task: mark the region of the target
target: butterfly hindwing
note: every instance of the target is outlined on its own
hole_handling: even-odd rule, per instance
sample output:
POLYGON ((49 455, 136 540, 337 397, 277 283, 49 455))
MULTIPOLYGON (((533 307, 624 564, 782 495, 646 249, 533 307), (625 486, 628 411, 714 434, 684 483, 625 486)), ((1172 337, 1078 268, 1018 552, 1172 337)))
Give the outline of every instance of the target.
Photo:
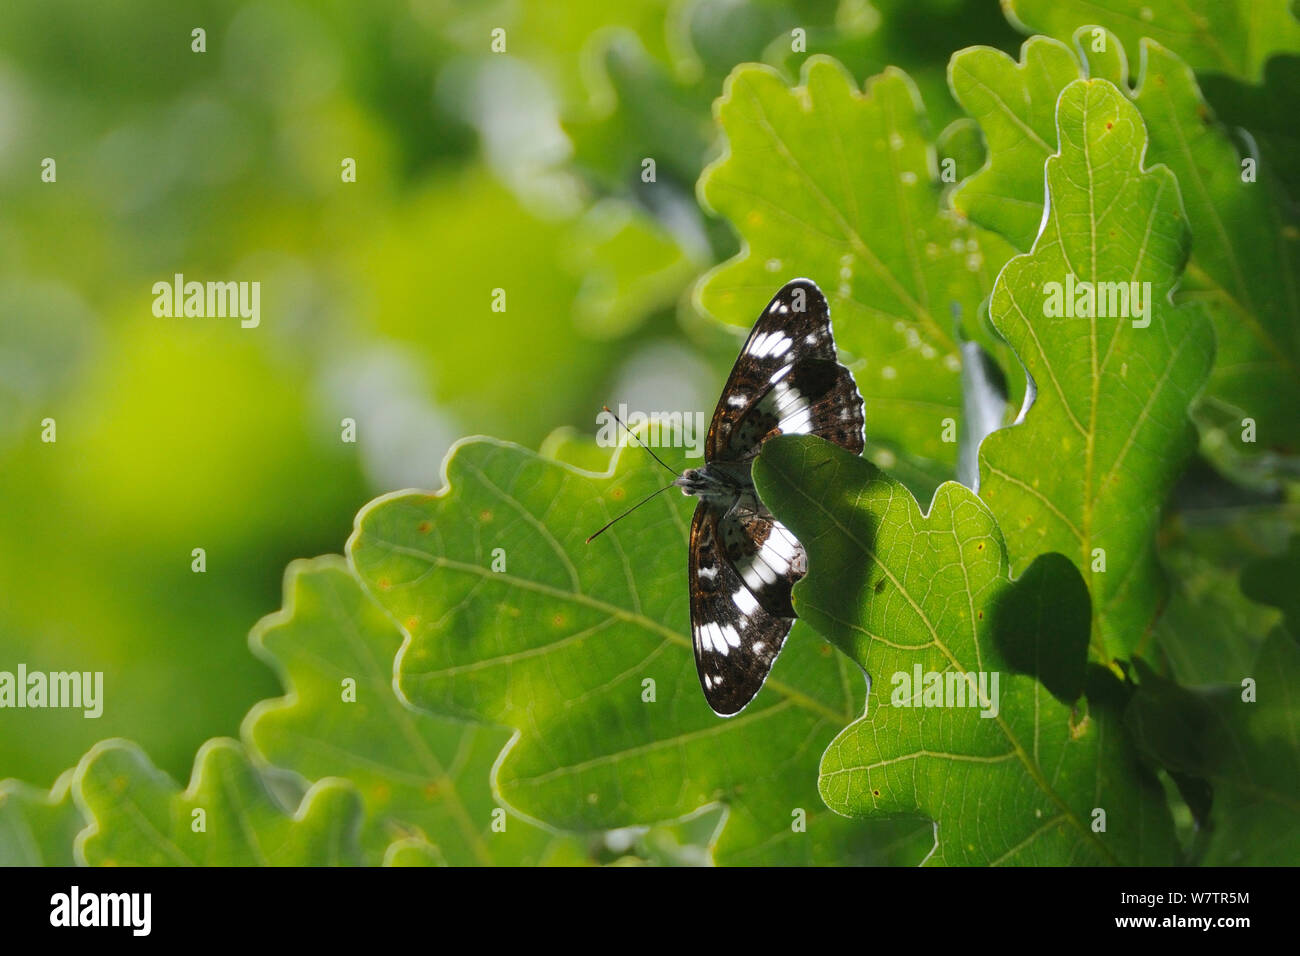
POLYGON ((702 501, 696 508, 691 525, 688 566, 692 635, 698 675, 708 705, 722 717, 736 714, 750 702, 762 686, 792 626, 794 620, 768 612, 746 585, 724 553, 719 510, 702 501))
POLYGON ((791 599, 792 586, 807 572, 806 552, 796 538, 750 493, 741 496, 737 504, 718 519, 718 535, 723 556, 735 571, 746 588, 766 611, 773 616, 793 619, 795 615, 791 599))

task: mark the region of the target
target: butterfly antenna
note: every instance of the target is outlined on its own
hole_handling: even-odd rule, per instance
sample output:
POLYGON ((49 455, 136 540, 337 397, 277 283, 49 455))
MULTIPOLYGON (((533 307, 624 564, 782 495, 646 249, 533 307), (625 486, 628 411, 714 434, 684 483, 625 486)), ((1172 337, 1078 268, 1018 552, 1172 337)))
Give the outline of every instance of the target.
POLYGON ((655 454, 655 452, 638 437, 621 419, 617 414, 610 409, 607 404, 602 408, 614 418, 634 441, 643 448, 662 466, 667 470, 679 478, 681 474, 667 464, 655 454))
POLYGON ((675 482, 658 490, 623 512, 606 524, 596 532, 589 536, 586 540, 588 544, 618 521, 625 517, 665 491, 675 486, 675 482))

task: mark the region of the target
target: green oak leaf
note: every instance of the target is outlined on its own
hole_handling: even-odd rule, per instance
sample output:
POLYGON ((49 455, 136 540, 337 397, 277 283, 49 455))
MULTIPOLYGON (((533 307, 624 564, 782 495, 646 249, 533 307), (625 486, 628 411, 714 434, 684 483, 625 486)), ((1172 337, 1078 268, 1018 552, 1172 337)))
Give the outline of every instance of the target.
POLYGON ((987 149, 986 165, 959 185, 953 195, 953 205, 972 221, 1000 234, 1020 250, 1028 250, 1039 232, 1044 202, 1043 163, 1057 151, 1056 108, 1061 90, 1080 77, 1079 63, 1066 45, 1043 37, 1035 37, 1023 43, 1019 63, 1003 52, 989 47, 972 47, 957 51, 949 62, 949 83, 958 102, 983 131, 987 149))
POLYGON ((858 670, 801 626, 794 630, 764 690, 741 715, 721 720, 706 706, 696 674, 688 621, 685 544, 691 504, 675 494, 660 497, 588 545, 583 540, 617 512, 658 488, 663 477, 637 448, 617 459, 605 475, 586 472, 511 445, 474 439, 457 445, 445 463, 446 489, 436 494, 404 492, 379 499, 360 512, 348 555, 368 591, 403 628, 409 639, 397 661, 397 686, 413 705, 437 714, 513 727, 518 733, 497 764, 493 785, 500 798, 523 815, 569 831, 597 831, 679 820, 718 803, 728 812, 711 848, 718 863, 785 863, 917 861, 932 844, 928 828, 911 821, 864 827, 842 820, 822 806, 816 789, 816 769, 823 745, 860 712, 865 687, 858 670))
POLYGON ((1258 149, 1260 164, 1274 173, 1282 180, 1288 197, 1300 197, 1300 165, 1293 159, 1300 150, 1300 133, 1293 119, 1294 90, 1300 89, 1300 55, 1275 56, 1268 61, 1261 83, 1255 84, 1220 75, 1208 75, 1200 78, 1203 91, 1221 122, 1230 129, 1246 130, 1258 149))
POLYGON ((1027 33, 1040 33, 1065 41, 1081 26, 1095 24, 1116 34, 1124 45, 1134 49, 1142 38, 1151 38, 1169 48, 1198 71, 1220 73, 1249 80, 1259 80, 1269 57, 1277 53, 1300 50, 1300 24, 1290 10, 1292 0, 1181 0, 1177 3, 1161 3, 1150 0, 1002 0, 1002 7, 1012 24, 1027 33))
POLYGON ((1291 631, 1278 627, 1263 643, 1258 659, 1236 686, 1183 689, 1142 668, 1142 685, 1129 706, 1126 721, 1145 751, 1173 772, 1209 781, 1213 788, 1208 838, 1202 862, 1207 865, 1300 865, 1300 743, 1295 732, 1300 723, 1300 647, 1291 631))
POLYGON ((213 866, 261 866, 356 865, 362 861, 356 838, 362 814, 357 793, 343 781, 323 780, 309 789, 296 807, 287 807, 277 798, 236 741, 220 738, 207 741, 196 754, 192 780, 185 790, 156 768, 136 745, 120 740, 103 741, 91 749, 76 768, 73 793, 79 807, 91 822, 76 840, 77 859, 86 865, 213 866))
MULTIPOLYGON (((704 171, 697 190, 702 205, 728 218, 743 239, 743 252, 706 275, 696 290, 699 307, 725 322, 750 325, 777 288, 796 275, 816 280, 830 302, 837 344, 859 360, 850 364, 865 402, 868 435, 883 451, 929 461, 940 479, 954 473, 956 444, 945 440, 945 420, 961 421, 961 361, 954 309, 966 331, 1000 355, 1000 346, 976 321, 996 275, 1012 251, 999 236, 974 227, 946 207, 935 147, 916 90, 906 74, 891 68, 869 82, 864 93, 837 61, 818 54, 805 60, 800 85, 792 88, 772 68, 745 64, 732 72, 714 109, 729 146, 725 155, 704 171)), ((887 468, 894 459, 871 456, 887 468)))
POLYGON ((1210 770, 1217 800, 1213 819, 1215 823, 1205 860, 1208 865, 1251 864, 1294 866, 1300 864, 1300 712, 1300 604, 1296 600, 1295 582, 1300 579, 1300 535, 1293 537, 1285 553, 1253 562, 1242 571, 1241 587, 1244 594, 1282 610, 1285 620, 1265 641, 1251 674, 1255 681, 1253 704, 1245 702, 1240 684, 1232 696, 1217 697, 1222 720, 1230 735, 1210 770))
MULTIPOLYGON (((1249 474, 1252 458, 1267 467, 1267 457, 1299 451, 1293 424, 1300 415, 1300 302, 1300 227, 1278 172, 1270 163, 1254 168, 1252 181, 1243 181, 1243 159, 1229 132, 1212 116, 1191 69, 1162 45, 1143 39, 1137 88, 1131 95, 1149 134, 1145 164, 1165 164, 1176 175, 1193 241, 1191 258, 1174 301, 1199 303, 1213 320, 1218 344, 1214 370, 1196 415, 1210 453, 1227 470, 1249 474)), ((1000 51, 982 47, 959 51, 950 62, 950 81, 957 98, 982 127, 989 142, 990 163, 955 192, 954 204, 976 222, 1002 234, 1020 249, 1028 249, 1042 221, 1043 194, 1042 163, 1056 150, 1055 103, 1066 84, 1081 77, 1106 78, 1128 91, 1128 66, 1123 47, 1115 36, 1106 33, 1102 51, 1093 46, 1089 27, 1075 35, 1079 60, 1064 43, 1038 36, 1024 43, 1018 63, 1000 51)))
POLYGON ((865 716, 841 732, 827 749, 821 765, 821 793, 829 806, 846 815, 871 818, 920 813, 938 823, 933 864, 1170 864, 1176 855, 1172 824, 1158 783, 1141 769, 1118 727, 1112 677, 1098 669, 1087 699, 1078 697, 1084 685, 1090 602, 1077 570, 1061 555, 1042 556, 1013 584, 1002 537, 990 509, 971 491, 951 481, 940 486, 926 515, 902 485, 871 464, 817 438, 794 436, 769 440, 754 467, 759 493, 809 550, 809 574, 795 588, 796 611, 861 665, 872 680, 865 716), (901 706, 896 702, 914 699, 899 677, 920 674, 986 674, 973 706, 901 706), (1105 830, 1095 829, 1098 809, 1105 812, 1105 830))
POLYGON ((1300 579, 1300 534, 1291 537, 1284 553, 1259 559, 1253 562, 1244 569, 1241 584, 1243 593, 1252 600, 1273 606, 1282 611, 1288 630, 1300 640, 1300 590, 1295 586, 1300 579))
POLYGON ((251 750, 276 767, 290 770, 311 781, 334 776, 350 781, 361 794, 365 818, 360 840, 370 862, 379 863, 403 837, 416 837, 435 846, 438 858, 451 865, 530 865, 545 861, 565 839, 516 818, 493 819, 498 807, 489 787, 490 769, 511 735, 507 731, 433 717, 404 705, 393 689, 393 661, 404 639, 398 628, 365 593, 340 556, 291 563, 285 575, 285 608, 258 624, 249 639, 254 651, 279 673, 288 695, 256 705, 244 721, 244 736, 251 750))
POLYGON ((73 851, 75 838, 86 822, 72 800, 70 789, 73 771, 66 771, 55 782, 52 788, 46 791, 12 779, 0 781, 0 866, 70 866, 76 863, 73 851))
POLYGON ((981 445, 981 493, 999 519, 1016 570, 1024 569, 1038 554, 1054 551, 1068 555, 1086 576, 1093 601, 1093 652, 1103 662, 1135 652, 1159 612, 1163 584, 1153 546, 1162 503, 1195 445, 1187 408, 1206 378, 1213 353, 1212 330, 1197 309, 1171 307, 1168 297, 1187 254, 1188 239, 1176 182, 1167 168, 1142 169, 1141 158, 1147 140, 1136 107, 1108 80, 1074 81, 1064 89, 1056 113, 1061 150, 1045 163, 1050 209, 1032 251, 1010 261, 997 281, 990 316, 1037 384, 1037 397, 1022 423, 990 434, 981 445), (1148 283, 1146 318, 1048 316, 1050 282, 1062 293, 1069 276, 1095 283, 1148 283))
POLYGON ((1255 661, 1241 669, 1222 665, 1215 673, 1216 686, 1181 687, 1137 662, 1140 686, 1127 708, 1126 722, 1143 750, 1173 773, 1209 782, 1214 790, 1201 862, 1210 865, 1297 865, 1300 861, 1300 716, 1300 611, 1293 592, 1300 573, 1300 535, 1295 535, 1281 554, 1253 560, 1240 572, 1240 592, 1282 611, 1282 622, 1262 641, 1255 661))
POLYGON ((383 866, 398 867, 438 867, 448 865, 436 847, 417 837, 407 837, 393 842, 386 850, 383 861, 383 866))
MULTIPOLYGON (((1300 505, 1249 499, 1185 502, 1172 512, 1160 534, 1159 555, 1170 585, 1169 598, 1153 634, 1169 666, 1169 675, 1185 686, 1237 682, 1253 668, 1264 639, 1282 619, 1277 607, 1288 590, 1294 592, 1293 582, 1281 576, 1271 578, 1260 570, 1269 567, 1286 568, 1285 560, 1252 566, 1253 575, 1241 579, 1241 572, 1249 563, 1285 553, 1290 532, 1300 527, 1300 505), (1269 581, 1277 583, 1276 591, 1246 593, 1242 587, 1266 587, 1269 581)), ((1220 480, 1234 498, 1240 498, 1242 492, 1220 480)))
POLYGON ((968 117, 962 117, 949 124, 940 134, 936 143, 936 148, 942 170, 947 160, 951 160, 951 176, 956 183, 963 183, 980 170, 987 160, 987 151, 979 125, 968 117))

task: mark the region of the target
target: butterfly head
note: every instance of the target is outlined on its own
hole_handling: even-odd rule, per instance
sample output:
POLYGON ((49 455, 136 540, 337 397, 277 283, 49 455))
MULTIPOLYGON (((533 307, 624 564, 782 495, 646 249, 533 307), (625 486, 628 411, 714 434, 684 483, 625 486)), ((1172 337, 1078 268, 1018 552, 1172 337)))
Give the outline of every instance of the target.
POLYGON ((707 503, 721 503, 729 507, 750 484, 745 468, 736 471, 718 463, 707 463, 702 467, 685 470, 672 484, 680 488, 685 496, 696 496, 707 503))
POLYGON ((674 486, 681 488, 683 494, 687 496, 694 496, 702 494, 712 485, 703 468, 686 469, 673 483, 674 486))

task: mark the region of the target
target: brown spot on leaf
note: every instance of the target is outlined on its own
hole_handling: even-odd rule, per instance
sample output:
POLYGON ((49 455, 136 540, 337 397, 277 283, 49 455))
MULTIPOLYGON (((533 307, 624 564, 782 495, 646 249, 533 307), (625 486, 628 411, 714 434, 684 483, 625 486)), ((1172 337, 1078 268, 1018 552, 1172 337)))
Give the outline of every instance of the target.
POLYGON ((422 534, 427 534, 432 528, 432 523, 427 520, 423 520, 417 526, 417 531, 422 534))

